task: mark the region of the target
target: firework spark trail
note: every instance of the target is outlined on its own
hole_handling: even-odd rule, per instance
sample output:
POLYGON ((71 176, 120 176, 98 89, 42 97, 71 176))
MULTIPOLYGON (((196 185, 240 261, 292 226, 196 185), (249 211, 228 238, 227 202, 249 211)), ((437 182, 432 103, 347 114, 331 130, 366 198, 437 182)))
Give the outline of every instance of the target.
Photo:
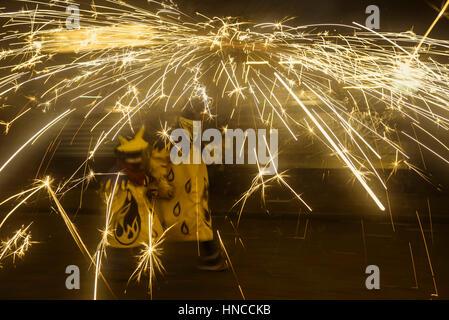
POLYGON ((376 203, 383 212, 386 209, 371 189, 366 183, 358 170, 354 166, 348 158, 343 152, 337 145, 334 140, 330 137, 328 133, 318 121, 312 114, 304 104, 291 89, 280 76, 276 73, 275 75, 278 79, 285 87, 297 102, 300 106, 319 129, 328 141, 337 152, 340 157, 346 164, 351 170, 356 177, 376 203))
POLYGON ((160 273, 166 272, 162 263, 161 258, 163 251, 162 245, 168 232, 173 228, 177 224, 175 224, 164 230, 163 234, 156 240, 152 240, 152 225, 153 213, 150 212, 148 215, 149 223, 149 236, 148 243, 142 243, 143 247, 139 256, 137 256, 138 263, 136 268, 129 278, 128 283, 134 278, 135 278, 137 282, 140 282, 142 277, 145 273, 148 273, 149 280, 148 287, 150 299, 152 299, 153 295, 153 280, 156 275, 156 271, 160 273))
MULTIPOLYGON (((29 193, 26 197, 7 214, 0 225, 0 229, 7 219, 22 205, 35 194, 41 190, 45 188, 48 192, 51 197, 54 201, 58 209, 57 211, 63 219, 66 225, 68 230, 72 236, 82 253, 86 256, 95 264, 92 257, 86 247, 78 232, 56 196, 56 195, 51 187, 51 181, 49 176, 43 181, 38 181, 39 185, 33 188, 22 192, 9 198, 2 202, 2 204, 14 198, 18 197, 27 193, 29 193)), ((31 244, 29 241, 30 237, 25 237, 25 242, 19 249, 15 251, 17 255, 21 255, 21 252, 25 252, 31 244)), ((28 227, 26 229, 22 229, 17 232, 15 236, 16 239, 23 237, 24 233, 27 231, 28 227)), ((105 282, 109 289, 110 289, 109 285, 101 274, 100 275, 105 282)))
POLYGON ((31 108, 27 108, 26 110, 22 112, 13 119, 8 122, 7 122, 0 120, 0 125, 3 125, 5 127, 4 132, 6 134, 8 134, 10 128, 12 124, 29 111, 31 110, 31 108))
POLYGON ((239 281, 231 260, 225 247, 220 235, 219 231, 217 230, 218 239, 221 247, 226 256, 226 260, 229 265, 231 269, 235 279, 240 293, 244 301, 246 299, 242 289, 241 285, 239 281))
POLYGON ((32 144, 46 131, 51 127, 73 111, 75 111, 69 109, 47 124, 35 134, 20 147, 0 168, 0 173, 24 148, 30 144, 32 144))
POLYGON ((11 197, 2 202, 1 204, 3 204, 10 200, 11 200, 27 193, 30 193, 22 200, 11 210, 7 213, 3 219, 0 224, 0 229, 4 224, 12 215, 16 210, 24 204, 25 204, 27 200, 44 188, 46 188, 48 183, 49 183, 49 179, 36 187, 30 189, 22 192, 11 197))
POLYGON ((14 264, 16 257, 22 258, 29 249, 31 245, 39 242, 31 241, 31 232, 27 229, 29 229, 32 223, 30 223, 27 227, 23 227, 15 232, 13 236, 9 239, 0 243, 0 268, 2 267, 1 262, 12 255, 14 264))
MULTIPOLYGON (((73 223, 63 207, 57 197, 51 186, 49 178, 48 177, 46 183, 45 181, 45 186, 50 196, 53 200, 57 207, 57 211, 62 218, 67 228, 73 239, 84 256, 97 268, 96 262, 88 250, 77 230, 76 226, 73 223)), ((99 270, 97 276, 99 275, 102 279, 112 294, 114 294, 111 288, 106 280, 99 270)))
MULTIPOLYGON (((58 209, 57 211, 62 218, 69 232, 84 256, 88 257, 92 263, 96 266, 96 264, 89 252, 78 232, 76 228, 71 221, 61 204, 51 186, 51 180, 49 176, 44 180, 37 180, 37 186, 10 197, 2 202, 1 205, 13 199, 27 194, 27 196, 15 206, 12 210, 7 213, 0 224, 0 229, 3 226, 7 219, 11 217, 14 212, 28 200, 42 189, 46 189, 56 205, 58 209)), ((15 251, 19 256, 27 250, 30 244, 29 241, 29 237, 26 236, 24 244, 15 251)), ((23 232, 19 230, 14 239, 17 239, 23 236, 23 232)), ((100 272, 100 276, 106 284, 109 290, 112 290, 106 280, 100 272)), ((1 255, 3 257, 7 250, 5 249, 1 255)), ((26 232, 27 228, 23 230, 26 232)))
MULTIPOLYGON (((368 36, 331 36, 324 34, 293 33, 305 27, 293 28, 281 25, 263 24, 254 27, 266 28, 271 27, 280 29, 271 34, 240 30, 241 23, 233 23, 218 19, 209 19, 205 22, 190 24, 164 19, 157 13, 146 12, 125 4, 125 8, 136 10, 139 15, 146 15, 146 26, 128 22, 130 12, 117 9, 113 16, 119 13, 125 22, 122 26, 96 27, 87 27, 81 30, 72 30, 56 29, 33 31, 31 38, 40 40, 37 46, 32 39, 30 45, 18 50, 23 52, 12 52, 4 55, 23 55, 30 52, 46 52, 57 53, 68 48, 76 52, 82 51, 82 55, 70 64, 51 67, 48 76, 74 68, 80 70, 81 76, 64 80, 54 86, 57 98, 72 91, 69 87, 96 74, 102 74, 108 65, 113 68, 97 78, 99 83, 104 82, 107 75, 111 75, 118 80, 146 72, 163 72, 155 82, 158 94, 153 94, 154 99, 151 104, 163 97, 167 106, 182 76, 170 90, 170 95, 166 95, 167 80, 171 72, 184 68, 183 75, 190 69, 201 69, 202 65, 196 62, 219 55, 215 80, 218 84, 225 74, 226 81, 222 89, 222 94, 236 95, 236 103, 241 96, 245 100, 244 88, 248 88, 251 94, 255 95, 254 87, 258 88, 262 97, 273 108, 273 112, 292 133, 281 115, 270 101, 271 96, 278 101, 273 91, 268 98, 260 88, 267 87, 267 82, 274 82, 258 71, 253 76, 259 78, 260 84, 255 83, 255 78, 248 76, 255 66, 268 66, 278 72, 280 66, 287 65, 287 72, 292 72, 299 82, 309 80, 308 88, 323 89, 319 81, 302 71, 299 75, 292 65, 299 64, 302 69, 308 69, 316 72, 325 62, 324 77, 332 77, 338 81, 342 81, 368 93, 378 100, 386 99, 383 91, 393 84, 391 103, 396 104, 406 95, 420 97, 402 90, 400 81, 388 76, 396 71, 409 74, 416 70, 423 71, 418 68, 420 64, 434 74, 439 73, 437 78, 432 81, 447 77, 447 70, 439 68, 436 70, 420 61, 418 67, 407 64, 405 70, 397 69, 397 59, 402 67, 401 55, 388 56, 388 52, 383 54, 378 50, 383 48, 368 36), (227 50, 237 50, 247 58, 247 69, 245 79, 252 79, 249 83, 240 84, 236 74, 236 64, 232 62, 234 56, 226 55, 227 50), (274 59, 257 61, 261 56, 261 48, 280 58, 278 62, 274 59), (96 54, 101 53, 99 58, 80 62, 81 58, 96 54), (338 38, 343 38, 348 47, 330 41, 338 38), (135 39, 124 38, 124 34, 128 35, 130 30, 135 31, 135 39), (208 48, 208 53, 199 53, 200 49, 192 49, 193 46, 208 48), (201 29, 211 28, 212 35, 201 33, 201 29), (77 43, 85 44, 85 48, 76 48, 77 43), (373 48, 363 49, 366 43, 371 44, 373 48), (218 48, 215 55, 210 55, 210 50, 218 48), (118 48, 126 48, 125 51, 110 51, 118 48), (307 48, 301 42, 312 42, 307 48), (227 92, 229 82, 234 88, 227 92), (169 58, 166 62, 162 62, 160 57, 169 58), (113 73, 118 71, 122 71, 120 77, 113 73), (131 66, 129 71, 123 66, 131 66), (143 67, 140 72, 137 67, 143 67), (176 40, 171 43, 168 39, 176 40), (287 43, 293 40, 298 42, 287 43)), ((186 88, 193 88, 192 91, 199 90, 198 75, 195 80, 188 78, 181 95, 187 94, 186 88)), ((431 120, 446 123, 447 119, 433 112, 419 110, 431 120)), ((378 201, 354 168, 350 165, 352 171, 381 209, 378 201)), ((126 87, 122 85, 97 103, 88 111, 87 116, 109 97, 126 87)), ((421 37, 420 44, 436 43, 446 47, 445 43, 421 37)), ((44 23, 46 17, 37 11, 32 11, 34 19, 44 23)), ((30 12, 15 14, 16 24, 26 17, 30 12)), ((429 94, 425 98, 439 106, 446 101, 443 97, 438 102, 430 100, 429 94)), ((397 33, 395 41, 411 41, 397 33)), ((96 147, 105 141, 107 135, 102 135, 96 147)), ((393 42, 393 48, 398 48, 407 54, 405 49, 393 42)), ((182 15, 173 7, 169 7, 171 13, 182 15)), ((88 84, 96 83, 95 76, 88 84)), ((74 89, 81 89, 85 86, 81 84, 74 89)), ((412 110, 416 112, 416 106, 411 105, 412 110)), ((138 78, 130 79, 130 84, 138 78)), ((47 106, 51 99, 42 105, 47 106)), ((96 10, 96 15, 103 15, 96 10)), ((52 12, 56 17, 59 12, 52 12)), ((127 120, 131 119, 128 111, 127 120)), ((205 79, 205 74, 199 76, 205 79)), ((419 85, 422 81, 413 84, 419 85)), ((122 97, 130 93, 126 92, 122 97)), ((351 131, 355 131, 350 125, 351 131)))
POLYGON ((417 54, 419 51, 424 41, 431 32, 432 30, 440 19, 441 19, 448 8, 449 6, 449 0, 447 0, 445 4, 443 6, 438 15, 432 23, 422 38, 418 45, 415 49, 414 54, 417 54))
POLYGON ((424 244, 427 258, 430 269, 434 287, 435 291, 436 292, 431 295, 438 297, 438 290, 436 282, 436 278, 432 264, 428 248, 427 243, 423 229, 419 215, 418 211, 416 211, 416 214, 420 229, 424 244))
POLYGON ((102 237, 99 244, 98 243, 96 254, 95 253, 96 259, 96 263, 94 289, 94 300, 98 299, 97 298, 98 278, 101 268, 101 264, 103 255, 106 256, 106 248, 108 244, 107 240, 110 233, 109 228, 110 224, 110 220, 112 216, 112 205, 116 191, 117 186, 121 172, 118 172, 115 182, 110 195, 106 195, 106 200, 107 204, 106 208, 105 227, 104 231, 102 231, 102 237))

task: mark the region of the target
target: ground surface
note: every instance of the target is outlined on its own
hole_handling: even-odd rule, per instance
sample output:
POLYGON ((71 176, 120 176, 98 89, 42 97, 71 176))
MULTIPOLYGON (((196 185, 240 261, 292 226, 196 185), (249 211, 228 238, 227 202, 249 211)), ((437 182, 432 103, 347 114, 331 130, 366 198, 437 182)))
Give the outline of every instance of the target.
MULTIPOLYGON (((289 214, 269 216, 262 214, 245 217, 241 222, 239 232, 245 249, 239 241, 235 242, 235 233, 225 216, 215 216, 215 223, 224 241, 246 299, 430 299, 435 291, 421 233, 417 222, 396 223, 394 233, 391 224, 381 219, 363 219, 363 230, 361 219, 344 217, 330 218, 310 216, 305 237, 301 238, 304 234, 307 218, 303 215, 297 232, 297 216, 289 214), (371 263, 380 267, 381 290, 370 291, 365 288, 365 267, 371 263), (415 283, 409 243, 413 252, 418 288, 414 288, 415 283)), ((40 243, 34 245, 24 259, 13 266, 10 262, 0 271, 0 299, 91 299, 93 295, 93 271, 75 246, 58 215, 45 212, 39 212, 21 217, 38 221, 39 225, 33 235, 40 243), (81 289, 69 291, 65 287, 65 267, 73 264, 79 266, 81 273, 81 289)), ((165 243, 163 259, 167 272, 153 284, 153 299, 242 299, 237 284, 237 280, 231 271, 220 273, 209 273, 196 270, 196 244, 165 243)), ((444 223, 432 224, 433 240, 428 224, 424 223, 425 233, 440 298, 449 298, 449 257, 447 250, 449 225, 444 223)), ((146 278, 140 286, 132 283, 128 286, 127 295, 122 292, 132 269, 125 264, 126 259, 113 255, 108 258, 105 273, 117 296, 129 299, 148 299, 146 278), (111 265, 122 265, 112 274, 111 265)), ((102 222, 102 216, 81 214, 76 219, 76 223, 90 250, 94 250, 98 239, 92 236, 102 222)), ((99 298, 113 298, 102 284, 99 288, 99 298)))
MULTIPOLYGON (((348 172, 344 170, 303 169, 290 171, 287 180, 313 208, 313 213, 308 213, 287 189, 273 186, 267 189, 267 207, 263 208, 257 192, 248 200, 236 233, 230 222, 236 226, 237 210, 228 210, 250 184, 252 177, 248 169, 232 167, 224 170, 212 167, 209 171, 211 185, 210 200, 215 228, 219 231, 236 272, 210 273, 196 270, 197 243, 164 243, 163 263, 166 269, 165 275, 158 274, 153 286, 153 299, 242 299, 238 282, 246 299, 414 299, 449 298, 449 212, 446 204, 449 196, 446 191, 438 192, 421 181, 412 172, 399 171, 389 183, 389 198, 377 190, 382 202, 387 204, 389 199, 391 211, 381 212, 357 184, 348 183, 348 172), (365 286, 367 265, 377 265, 380 269, 380 290, 368 291, 365 286), (421 220, 439 296, 431 297, 435 290, 426 250, 416 214, 417 209, 421 220)), ((37 241, 21 261, 6 261, 0 271, 0 299, 92 299, 94 290, 94 270, 77 248, 60 216, 50 209, 51 203, 43 192, 38 202, 32 201, 15 213, 2 228, 1 240, 11 235, 18 227, 34 222, 31 228, 33 240, 37 241), (65 272, 67 265, 78 265, 81 275, 80 290, 67 290, 65 286, 67 276, 65 272)), ((98 230, 104 227, 104 211, 95 190, 97 186, 93 182, 83 198, 83 208, 75 215, 79 200, 79 191, 74 191, 62 199, 63 205, 78 229, 90 252, 94 253, 100 238, 98 230)), ((116 296, 128 299, 148 299, 148 279, 144 278, 139 286, 131 281, 125 295, 123 292, 136 263, 126 251, 114 253, 110 251, 103 270, 116 296)), ((100 281, 97 298, 108 299, 114 298, 100 281)), ((11 190, 2 190, 3 199, 15 192, 16 186, 10 185, 11 190)), ((3 207, 0 216, 4 216, 13 205, 3 207)))

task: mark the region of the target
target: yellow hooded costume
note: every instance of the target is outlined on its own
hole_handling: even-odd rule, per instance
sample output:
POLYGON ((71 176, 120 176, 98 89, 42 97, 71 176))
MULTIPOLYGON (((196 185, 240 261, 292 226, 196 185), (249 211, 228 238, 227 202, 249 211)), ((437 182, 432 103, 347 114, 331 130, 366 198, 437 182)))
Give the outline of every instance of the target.
MULTIPOLYGON (((163 232, 162 227, 157 215, 154 213, 153 206, 147 195, 148 191, 149 179, 145 178, 142 185, 132 182, 121 170, 120 173, 113 174, 107 179, 105 184, 102 189, 107 208, 110 204, 107 242, 110 246, 118 248, 129 248, 136 247, 149 242, 149 226, 152 225, 152 235, 154 241, 161 236, 163 232), (113 194, 112 203, 111 196, 113 194)), ((125 157, 129 157, 130 163, 134 163, 142 160, 141 155, 148 149, 148 143, 143 139, 144 127, 136 134, 135 138, 129 141, 124 138, 120 137, 121 144, 116 150, 125 157)))
MULTIPOLYGON (((164 227, 167 228, 173 226, 167 234, 167 239, 177 241, 209 241, 213 239, 213 234, 210 210, 208 205, 209 191, 209 182, 207 168, 204 163, 198 164, 182 164, 175 165, 170 160, 170 150, 171 144, 167 144, 165 148, 160 149, 155 146, 152 149, 148 169, 153 182, 150 185, 157 195, 153 198, 154 208, 164 227)), ((179 122, 180 126, 186 130, 192 135, 193 121, 180 117, 179 122)))

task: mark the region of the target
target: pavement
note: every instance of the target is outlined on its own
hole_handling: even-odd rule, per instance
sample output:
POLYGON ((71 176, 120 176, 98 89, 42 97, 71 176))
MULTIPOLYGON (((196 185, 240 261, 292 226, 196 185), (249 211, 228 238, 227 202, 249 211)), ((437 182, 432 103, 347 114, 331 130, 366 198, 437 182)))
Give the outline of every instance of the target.
MULTIPOLYGON (((384 204, 390 204, 385 212, 381 212, 357 184, 351 183, 346 170, 308 169, 291 169, 285 179, 314 209, 309 213, 286 188, 273 185, 266 189, 267 205, 261 206, 260 193, 256 192, 247 202, 238 225, 238 208, 231 210, 232 205, 251 183, 251 171, 243 167, 224 168, 212 167, 209 171, 211 184, 210 194, 214 229, 219 232, 234 269, 224 272, 206 272, 197 270, 197 243, 163 243, 161 260, 166 272, 157 272, 152 287, 152 299, 315 299, 449 299, 449 213, 446 205, 448 197, 447 191, 437 191, 408 171, 398 171, 389 183, 388 199, 385 193, 375 190, 384 204), (368 276, 365 272, 368 265, 378 265, 380 273, 380 290, 368 290, 364 284, 368 276), (418 212, 422 226, 422 232, 415 212, 418 212)), ((33 200, 17 211, 2 228, 0 236, 3 241, 22 225, 33 223, 30 227, 34 243, 23 258, 5 260, 0 271, 0 299, 94 299, 94 268, 77 247, 60 216, 51 209, 51 203, 45 193, 40 193, 39 201, 33 200), (66 268, 71 265, 79 266, 80 273, 80 290, 68 290, 65 285, 67 277, 66 268)), ((97 292, 97 299, 150 299, 148 277, 143 277, 139 284, 134 280, 128 281, 136 265, 135 253, 124 250, 108 250, 101 269, 113 293, 99 280, 97 292)), ((62 203, 78 230, 89 251, 95 252, 104 223, 104 215, 93 182, 83 196, 83 207, 78 211, 79 191, 74 191, 63 198, 62 203)), ((11 191, 2 189, 3 198, 13 193, 14 185, 10 184, 11 191)), ((11 207, 2 206, 0 214, 4 216, 11 207)))
MULTIPOLYGON (((164 252, 161 258, 166 271, 157 274, 152 286, 152 299, 243 299, 322 299, 449 299, 449 257, 446 250, 449 239, 449 223, 434 223, 431 230, 428 222, 423 216, 424 232, 436 281, 438 296, 433 296, 435 289, 422 235, 417 222, 395 222, 393 231, 391 223, 383 218, 329 218, 303 214, 298 217, 291 214, 264 214, 242 217, 237 234, 225 215, 215 215, 214 224, 220 235, 231 260, 234 271, 218 272, 205 272, 196 269, 197 257, 196 243, 164 243, 164 252), (365 285, 366 277, 365 270, 368 265, 378 265, 380 272, 380 290, 368 290, 365 285)), ((60 217, 54 213, 44 212, 22 213, 16 222, 34 220, 32 228, 33 238, 40 241, 33 245, 23 259, 18 259, 15 264, 5 263, 0 272, 0 299, 92 299, 94 290, 94 270, 76 247, 60 217), (68 276, 65 272, 67 265, 77 265, 80 270, 80 290, 66 290, 65 281, 68 276)), ((111 250, 104 263, 104 274, 114 292, 112 295, 101 281, 98 287, 98 299, 149 299, 148 278, 144 277, 139 284, 134 281, 127 284, 136 262, 130 252, 111 250)), ((74 220, 89 250, 93 252, 98 241, 97 229, 101 227, 103 218, 100 214, 79 214, 74 220)))

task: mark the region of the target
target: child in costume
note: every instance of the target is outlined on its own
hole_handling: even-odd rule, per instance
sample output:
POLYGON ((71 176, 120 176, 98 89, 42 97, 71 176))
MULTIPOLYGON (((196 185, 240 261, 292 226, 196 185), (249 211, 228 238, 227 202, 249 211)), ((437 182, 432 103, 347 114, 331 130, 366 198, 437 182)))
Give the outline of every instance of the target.
POLYGON ((157 215, 154 213, 153 206, 148 196, 149 178, 146 174, 144 168, 144 160, 145 154, 148 150, 148 144, 143 138, 144 128, 143 126, 133 139, 129 141, 122 137, 118 137, 121 143, 116 149, 117 161, 116 174, 112 174, 107 180, 103 189, 105 193, 106 202, 110 201, 109 198, 114 193, 112 200, 109 220, 108 235, 107 241, 110 246, 118 248, 131 248, 141 246, 143 242, 148 243, 149 239, 149 226, 150 220, 152 225, 152 238, 155 240, 161 236, 163 232, 162 227, 157 215))

